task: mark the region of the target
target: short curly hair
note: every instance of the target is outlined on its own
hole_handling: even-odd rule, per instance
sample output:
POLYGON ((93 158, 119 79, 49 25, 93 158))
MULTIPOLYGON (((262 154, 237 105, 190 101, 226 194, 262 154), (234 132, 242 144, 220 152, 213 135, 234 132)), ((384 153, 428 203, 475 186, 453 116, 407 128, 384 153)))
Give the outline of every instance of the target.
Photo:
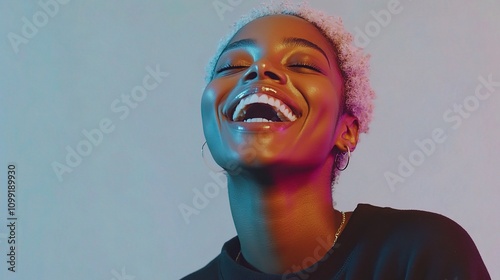
MULTIPOLYGON (((234 36, 243 26, 256 19, 267 16, 274 15, 290 15, 299 17, 311 23, 330 41, 337 56, 338 64, 344 79, 344 112, 348 113, 357 118, 359 126, 359 132, 364 134, 368 132, 373 113, 375 93, 370 84, 369 77, 369 60, 370 56, 354 45, 352 34, 345 30, 343 23, 341 18, 330 16, 321 11, 311 8, 306 4, 295 4, 288 1, 278 3, 263 4, 260 8, 253 9, 249 14, 243 17, 233 25, 232 31, 220 41, 219 46, 216 53, 210 61, 206 70, 206 82, 208 83, 213 79, 216 64, 223 50, 234 36)), ((345 153, 336 158, 335 165, 344 165, 346 160, 345 153)), ((335 183, 338 173, 338 169, 334 167, 332 174, 332 184, 335 183)))

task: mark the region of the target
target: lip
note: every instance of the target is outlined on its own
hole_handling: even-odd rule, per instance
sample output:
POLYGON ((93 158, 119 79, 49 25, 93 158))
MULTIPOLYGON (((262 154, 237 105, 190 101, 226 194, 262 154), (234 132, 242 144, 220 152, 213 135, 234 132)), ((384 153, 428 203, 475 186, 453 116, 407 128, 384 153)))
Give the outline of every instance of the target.
POLYGON ((237 122, 233 122, 231 121, 226 124, 230 127, 230 128, 241 132, 263 132, 270 131, 274 132, 278 131, 282 131, 286 129, 291 126, 295 122, 265 122, 259 123, 237 122))
MULTIPOLYGON (((270 86, 262 84, 255 84, 247 88, 242 89, 239 93, 229 100, 229 98, 226 102, 222 109, 223 114, 229 122, 238 123, 241 122, 232 122, 232 115, 237 106, 241 100, 248 96, 253 94, 262 93, 272 97, 280 100, 288 106, 294 115, 300 118, 301 114, 299 107, 294 100, 290 98, 290 96, 282 91, 270 86)), ((275 123, 264 123, 272 127, 277 123, 281 123, 280 121, 275 123)), ((261 128, 263 123, 253 123, 258 124, 261 128)), ((285 123, 290 123, 288 122, 282 122, 285 123)))

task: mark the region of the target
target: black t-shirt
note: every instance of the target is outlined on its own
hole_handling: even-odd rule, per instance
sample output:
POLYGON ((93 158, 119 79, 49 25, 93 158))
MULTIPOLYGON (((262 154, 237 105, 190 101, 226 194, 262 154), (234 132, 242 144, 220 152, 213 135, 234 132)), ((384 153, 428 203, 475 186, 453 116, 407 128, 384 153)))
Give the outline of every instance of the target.
MULTIPOLYGON (((442 280, 481 279, 491 279, 475 245, 465 230, 453 221, 439 214, 414 210, 400 210, 378 207, 366 204, 359 204, 353 213, 347 225, 335 244, 322 259, 305 269, 294 273, 282 275, 270 274, 255 271, 235 262, 235 258, 240 250, 239 239, 235 237, 224 244, 221 253, 205 267, 187 276, 182 280, 194 280, 198 279, 209 280, 215 279, 234 280, 256 279, 263 280, 287 280, 369 279, 389 280, 394 279, 438 279, 442 280)), ((318 246, 327 246, 319 241, 318 246)))

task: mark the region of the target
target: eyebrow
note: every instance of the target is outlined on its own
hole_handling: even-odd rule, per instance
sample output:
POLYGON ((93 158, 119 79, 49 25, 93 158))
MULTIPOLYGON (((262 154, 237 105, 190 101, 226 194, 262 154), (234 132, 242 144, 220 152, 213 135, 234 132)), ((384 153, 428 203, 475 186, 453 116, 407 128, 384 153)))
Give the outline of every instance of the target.
MULTIPOLYGON (((322 53, 330 66, 330 62, 326 53, 326 52, 317 45, 308 40, 301 38, 291 37, 283 39, 282 44, 286 47, 305 47, 314 49, 322 53)), ((225 52, 233 49, 245 47, 252 47, 257 46, 256 40, 252 39, 243 39, 231 43, 226 46, 221 53, 221 56, 225 52)))
POLYGON ((286 38, 282 41, 285 46, 289 46, 306 47, 311 48, 321 52, 328 62, 329 66, 330 62, 326 53, 326 52, 317 45, 308 40, 301 38, 289 37, 291 38, 286 38))
POLYGON ((221 54, 232 49, 246 47, 252 47, 257 45, 256 41, 252 39, 243 39, 231 43, 226 46, 221 53, 221 54))

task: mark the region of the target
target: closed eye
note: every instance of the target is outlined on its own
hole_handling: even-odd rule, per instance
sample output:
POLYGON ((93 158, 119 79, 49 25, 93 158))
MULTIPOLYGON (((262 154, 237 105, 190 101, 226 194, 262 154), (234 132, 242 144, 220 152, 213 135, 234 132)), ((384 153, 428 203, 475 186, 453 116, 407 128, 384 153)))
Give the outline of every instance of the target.
POLYGON ((291 65, 289 65, 289 67, 294 68, 303 68, 315 71, 315 72, 322 73, 322 70, 318 67, 312 64, 304 63, 295 63, 291 65))
POLYGON ((216 72, 216 74, 218 74, 226 71, 246 68, 249 66, 241 65, 234 65, 228 64, 219 68, 216 72))

